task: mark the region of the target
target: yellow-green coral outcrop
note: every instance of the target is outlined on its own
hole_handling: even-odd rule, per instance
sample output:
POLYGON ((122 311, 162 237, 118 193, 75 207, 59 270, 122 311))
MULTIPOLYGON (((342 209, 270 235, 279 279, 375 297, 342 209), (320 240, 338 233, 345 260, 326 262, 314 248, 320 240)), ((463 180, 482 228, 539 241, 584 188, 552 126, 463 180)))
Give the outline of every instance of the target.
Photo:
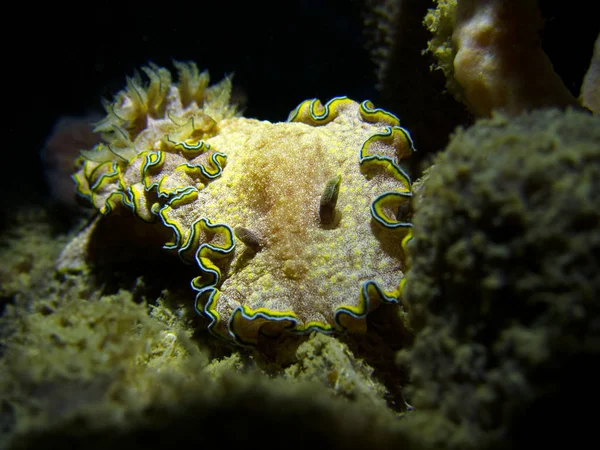
POLYGON ((504 116, 479 121, 472 128, 457 131, 447 149, 436 158, 434 167, 429 171, 414 217, 414 237, 408 246, 412 264, 402 298, 416 333, 413 349, 404 349, 400 359, 410 365, 411 381, 410 403, 415 406, 414 425, 432 448, 527 448, 562 444, 579 448, 595 436, 594 418, 585 414, 562 414, 556 399, 568 398, 569 411, 585 411, 597 398, 597 372, 589 369, 600 361, 600 232, 600 211, 598 197, 600 190, 600 118, 573 110, 562 112, 554 109, 537 111, 510 119, 504 116))

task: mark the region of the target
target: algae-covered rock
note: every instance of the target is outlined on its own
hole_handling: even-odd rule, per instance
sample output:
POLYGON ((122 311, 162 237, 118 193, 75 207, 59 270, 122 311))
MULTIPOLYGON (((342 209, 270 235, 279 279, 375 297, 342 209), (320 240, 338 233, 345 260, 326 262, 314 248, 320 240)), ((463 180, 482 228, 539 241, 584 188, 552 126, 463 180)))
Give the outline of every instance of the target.
MULTIPOLYGON (((18 434, 39 427, 51 427, 87 410, 112 406, 113 414, 150 404, 157 377, 162 372, 187 373, 181 364, 192 346, 188 343, 190 334, 184 319, 158 303, 150 312, 146 304, 133 302, 131 293, 123 292, 109 296, 91 295, 80 282, 74 279, 65 281, 64 298, 47 298, 34 303, 30 309, 10 308, 1 322, 14 330, 2 342, 6 352, 0 362, 0 397, 2 401, 2 412, 14 422, 10 432, 18 434)), ((207 365, 207 358, 197 349, 193 354, 199 365, 207 365)))
POLYGON ((53 269, 54 260, 59 249, 66 244, 68 237, 55 231, 56 225, 49 214, 43 210, 31 207, 22 207, 13 209, 10 222, 7 226, 7 230, 0 235, 0 308, 4 311, 5 304, 14 301, 22 305, 27 304, 31 301, 33 292, 47 287, 48 275, 53 269))
MULTIPOLYGON (((14 332, 3 341, 7 351, 0 361, 0 414, 5 435, 0 437, 0 447, 15 449, 78 448, 162 448, 167 444, 172 448, 200 439, 212 442, 216 439, 228 446, 244 444, 244 448, 274 448, 291 437, 305 445, 317 448, 363 448, 375 442, 381 448, 391 448, 409 441, 396 413, 386 406, 383 386, 370 378, 371 369, 356 359, 347 348, 333 337, 317 334, 297 349, 297 362, 279 375, 268 376, 257 369, 245 355, 237 352, 221 358, 210 358, 211 352, 192 338, 184 312, 166 308, 160 300, 152 306, 134 302, 129 292, 83 298, 88 292, 80 285, 65 289, 66 298, 38 301, 30 312, 10 307, 2 323, 13 323, 14 332)), ((78 284, 73 276, 69 283, 78 284)))
POLYGON ((226 447, 243 444, 245 448, 274 448, 291 439, 312 448, 364 448, 370 445, 388 449, 408 445, 410 439, 402 424, 401 415, 389 406, 388 387, 373 376, 373 369, 336 338, 318 333, 305 338, 304 343, 290 341, 284 362, 257 353, 228 348, 197 326, 193 305, 182 301, 175 290, 163 289, 158 297, 153 295, 152 271, 115 284, 91 270, 55 273, 52 266, 68 236, 53 236, 43 207, 15 216, 15 225, 3 237, 2 297, 6 304, 0 323, 0 448, 20 449, 97 448, 175 448, 195 441, 206 446, 217 440, 226 447))
POLYGON ((316 385, 303 383, 292 386, 280 381, 271 381, 255 376, 232 375, 221 383, 207 381, 203 384, 195 384, 202 378, 196 378, 194 383, 177 384, 177 379, 161 378, 163 383, 176 382, 165 386, 175 397, 169 400, 163 397, 144 410, 125 411, 123 418, 113 415, 111 411, 101 407, 70 419, 53 427, 32 430, 28 435, 18 436, 10 449, 97 449, 116 448, 139 449, 188 448, 193 445, 202 448, 218 445, 227 448, 264 449, 277 449, 290 442, 299 447, 319 449, 404 448, 421 448, 411 443, 406 433, 391 416, 360 402, 351 402, 329 396, 316 385))
POLYGON ((330 336, 319 334, 313 334, 310 339, 299 346, 296 355, 298 359, 296 363, 285 369, 285 377, 292 380, 316 381, 331 388, 339 395, 349 398, 361 397, 375 405, 385 406, 384 398, 386 391, 384 386, 372 377, 373 369, 362 361, 356 359, 345 344, 330 336))
POLYGON ((417 334, 413 349, 401 353, 400 360, 411 365, 413 387, 411 401, 416 410, 411 420, 415 426, 427 424, 425 439, 439 446, 455 448, 514 447, 565 440, 578 441, 590 436, 591 417, 583 410, 598 400, 596 367, 600 361, 600 200, 600 119, 577 111, 540 110, 511 120, 501 117, 480 121, 472 129, 457 131, 446 151, 439 155, 425 182, 425 191, 414 217, 414 237, 408 246, 412 262, 405 289, 405 299, 417 334))

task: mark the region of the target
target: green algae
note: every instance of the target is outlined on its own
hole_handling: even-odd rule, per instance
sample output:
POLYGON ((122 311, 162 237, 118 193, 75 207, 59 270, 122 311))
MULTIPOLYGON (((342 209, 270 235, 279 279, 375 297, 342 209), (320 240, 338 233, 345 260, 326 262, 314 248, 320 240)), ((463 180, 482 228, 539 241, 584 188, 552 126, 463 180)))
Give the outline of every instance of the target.
POLYGON ((136 445, 154 449, 168 437, 171 446, 202 433, 219 433, 224 440, 255 433, 251 446, 263 445, 267 436, 278 437, 272 443, 300 434, 307 443, 354 448, 378 441, 383 447, 408 440, 398 414, 387 406, 387 388, 373 377, 373 369, 355 356, 348 346, 335 338, 318 333, 295 341, 280 351, 274 351, 274 357, 229 346, 207 334, 191 303, 176 289, 157 290, 152 278, 133 269, 129 275, 118 274, 116 282, 104 266, 90 266, 61 273, 54 270, 59 253, 75 232, 53 233, 43 206, 15 218, 15 224, 4 237, 2 270, 5 310, 1 320, 3 354, 0 360, 0 405, 1 447, 6 448, 104 448, 111 445, 136 445))
POLYGON ((415 234, 408 247, 412 263, 405 289, 405 300, 412 325, 417 332, 413 348, 400 352, 399 361, 411 368, 410 400, 417 410, 410 419, 417 427, 427 423, 429 431, 424 436, 430 446, 441 445, 448 448, 524 448, 534 445, 583 442, 593 429, 588 416, 565 414, 560 398, 568 401, 570 411, 582 411, 597 399, 591 368, 600 358, 598 318, 600 311, 597 295, 600 287, 600 210, 597 203, 600 190, 600 119, 577 111, 540 110, 512 119, 500 116, 479 122, 470 129, 457 131, 447 149, 436 158, 434 166, 428 173, 413 217, 415 234))

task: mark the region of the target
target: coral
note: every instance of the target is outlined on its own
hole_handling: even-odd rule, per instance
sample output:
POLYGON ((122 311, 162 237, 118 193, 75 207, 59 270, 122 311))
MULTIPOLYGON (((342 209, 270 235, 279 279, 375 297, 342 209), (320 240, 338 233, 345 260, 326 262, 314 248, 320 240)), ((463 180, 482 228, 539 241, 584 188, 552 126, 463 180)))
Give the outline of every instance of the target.
MULTIPOLYGON (((0 447, 5 448, 4 442, 11 432, 64 417, 73 411, 99 400, 106 392, 107 386, 122 375, 125 368, 142 367, 134 360, 140 350, 148 350, 151 354, 143 361, 156 368, 159 355, 180 353, 178 343, 162 332, 166 328, 157 324, 141 333, 138 327, 144 322, 148 326, 147 307, 132 303, 131 295, 123 294, 98 299, 88 279, 67 276, 59 279, 52 276, 54 263, 58 254, 70 236, 58 233, 51 214, 39 206, 13 211, 13 224, 2 236, 2 263, 1 277, 3 309, 0 321, 0 447), (135 343, 123 336, 133 334, 135 343), (151 339, 148 330, 156 334, 151 339)), ((178 336, 188 332, 165 317, 160 320, 170 332, 178 336)), ((168 313, 159 303, 154 309, 157 317, 168 313)), ((176 311, 168 314, 172 318, 178 315, 176 311)))
POLYGON ((390 63, 395 52, 394 44, 397 44, 396 35, 401 30, 396 25, 400 15, 402 12, 400 3, 392 0, 383 2, 371 0, 366 0, 365 5, 364 19, 365 33, 369 40, 369 46, 371 50, 371 57, 377 68, 376 73, 378 82, 376 87, 380 90, 383 89, 386 77, 388 74, 390 63))
POLYGON ((438 2, 438 7, 427 15, 425 23, 435 36, 427 48, 439 59, 439 66, 447 76, 448 86, 460 99, 465 101, 477 116, 490 116, 494 109, 510 114, 517 114, 535 108, 576 106, 577 102, 554 71, 549 59, 539 45, 539 32, 542 23, 540 14, 535 0, 512 3, 501 0, 472 0, 450 1, 443 0, 438 2), (448 40, 450 27, 452 27, 452 40, 448 40), (459 85, 459 90, 452 79, 459 85))
POLYGON ((397 302, 403 275, 403 241, 410 236, 410 225, 402 215, 411 196, 410 180, 398 163, 414 150, 410 136, 395 116, 373 106, 368 100, 360 104, 342 96, 323 104, 317 100, 305 101, 292 112, 286 123, 272 123, 238 117, 229 102, 230 79, 207 88, 208 76, 199 73, 193 64, 178 64, 179 84, 173 84, 167 70, 153 66, 144 70, 151 81, 146 87, 139 77, 131 79, 113 103, 105 105, 109 116, 99 125, 106 142, 84 152, 80 169, 75 176, 78 191, 102 213, 109 216, 133 212, 136 216, 174 234, 163 247, 177 254, 184 262, 198 265, 200 273, 190 284, 197 291, 196 308, 211 319, 210 330, 220 336, 233 337, 239 344, 252 344, 286 330, 297 333, 363 330, 366 314, 381 302, 397 302))
POLYGON ((339 395, 350 399, 358 397, 369 400, 375 405, 384 406, 385 388, 372 377, 373 369, 362 361, 356 359, 347 346, 330 336, 315 333, 305 342, 300 345, 296 352, 297 361, 285 369, 285 377, 292 380, 298 380, 315 381, 330 388, 339 395))
MULTIPOLYGON (((413 140, 418 143, 419 152, 407 161, 413 174, 418 173, 429 164, 425 159, 446 146, 451 133, 457 126, 471 121, 466 107, 446 92, 444 86, 448 79, 455 82, 453 77, 445 77, 441 71, 431 71, 431 57, 424 57, 422 48, 432 34, 421 23, 433 1, 413 0, 368 0, 363 3, 364 31, 371 57, 376 67, 378 97, 377 102, 379 106, 392 111, 402 111, 402 124, 410 130, 413 140), (431 132, 431 123, 436 124, 436 133, 431 132)), ((431 29, 435 28, 442 37, 445 27, 449 41, 452 33, 451 21, 442 14, 435 15, 431 12, 426 18, 437 22, 429 24, 431 29)), ((438 58, 444 50, 442 42, 435 43, 438 58)), ((448 55, 449 66, 439 65, 450 68, 454 55, 448 55)), ((434 37, 429 44, 433 47, 434 37)))
POLYGON ((135 390, 142 398, 151 386, 153 373, 168 370, 175 370, 182 357, 187 354, 187 348, 180 342, 189 339, 190 333, 181 317, 165 309, 159 302, 150 315, 148 305, 133 303, 131 293, 123 292, 109 296, 90 295, 81 284, 82 279, 76 279, 65 285, 72 284, 71 288, 64 288, 63 298, 44 298, 34 303, 30 312, 21 307, 11 308, 2 323, 17 330, 4 340, 5 354, 0 362, 3 376, 0 384, 3 404, 12 406, 17 413, 15 419, 18 431, 38 423, 51 424, 91 405, 101 404, 122 390, 135 390))
POLYGON ((522 448, 580 442, 593 438, 592 418, 561 413, 561 400, 567 402, 571 411, 583 411, 599 399, 594 374, 588 370, 600 361, 600 306, 597 295, 600 289, 600 212, 597 198, 600 191, 600 118, 576 111, 541 110, 511 119, 502 116, 480 121, 470 129, 457 131, 446 151, 440 154, 424 183, 424 192, 414 216, 414 237, 408 245, 411 263, 403 295, 416 335, 413 349, 402 351, 401 362, 410 365, 415 423, 435 423, 441 434, 426 436, 432 440, 444 438, 443 446, 453 448, 522 448))
POLYGON ((435 58, 435 62, 432 66, 432 69, 440 70, 444 73, 446 80, 446 88, 455 95, 458 100, 465 101, 460 86, 455 80, 453 63, 457 50, 452 41, 452 36, 454 28, 454 19, 456 8, 457 0, 436 0, 436 8, 428 10, 423 21, 426 28, 431 32, 432 36, 427 45, 427 52, 431 53, 435 58))

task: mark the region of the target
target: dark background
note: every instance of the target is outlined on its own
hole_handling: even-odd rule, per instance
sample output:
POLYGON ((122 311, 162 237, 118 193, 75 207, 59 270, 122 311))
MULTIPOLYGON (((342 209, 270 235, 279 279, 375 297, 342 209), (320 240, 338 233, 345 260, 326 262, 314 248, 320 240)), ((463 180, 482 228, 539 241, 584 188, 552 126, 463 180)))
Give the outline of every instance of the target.
MULTIPOLYGON (((234 73, 233 84, 241 87, 248 97, 245 116, 281 122, 297 104, 306 99, 316 97, 325 101, 335 96, 346 95, 356 100, 372 99, 377 105, 380 100, 376 88, 375 65, 371 62, 363 31, 362 1, 342 0, 300 0, 296 1, 230 2, 224 1, 168 2, 122 2, 110 1, 82 2, 72 5, 51 2, 11 4, 13 12, 4 11, 2 34, 2 155, 3 215, 16 203, 43 198, 46 189, 39 154, 55 120, 62 115, 82 115, 89 111, 100 110, 100 98, 109 98, 124 87, 125 77, 150 61, 172 69, 171 60, 194 60, 201 69, 209 69, 212 81, 218 81, 225 74, 234 73)), ((591 2, 576 0, 569 2, 541 2, 546 24, 543 43, 557 70, 569 87, 577 94, 598 30, 598 19, 586 9, 591 2)), ((407 105, 393 112, 401 118, 407 105)))
POLYGON ((8 137, 2 146, 5 187, 25 198, 25 194, 44 194, 44 185, 39 152, 56 119, 62 115, 82 115, 91 110, 101 110, 101 97, 110 98, 125 86, 125 78, 150 61, 173 70, 172 60, 194 60, 201 69, 209 69, 212 83, 218 81, 226 74, 234 73, 233 84, 241 87, 248 97, 245 116, 281 122, 294 107, 303 100, 316 97, 326 99, 339 95, 347 95, 360 100, 374 97, 374 65, 370 62, 361 31, 360 2, 335 0, 313 1, 250 2, 200 1, 194 2, 119 2, 115 1, 81 2, 74 6, 48 2, 39 6, 28 4, 17 5, 18 13, 3 17, 14 29, 2 29, 2 40, 8 43, 2 56, 4 101, 3 137, 8 137))

